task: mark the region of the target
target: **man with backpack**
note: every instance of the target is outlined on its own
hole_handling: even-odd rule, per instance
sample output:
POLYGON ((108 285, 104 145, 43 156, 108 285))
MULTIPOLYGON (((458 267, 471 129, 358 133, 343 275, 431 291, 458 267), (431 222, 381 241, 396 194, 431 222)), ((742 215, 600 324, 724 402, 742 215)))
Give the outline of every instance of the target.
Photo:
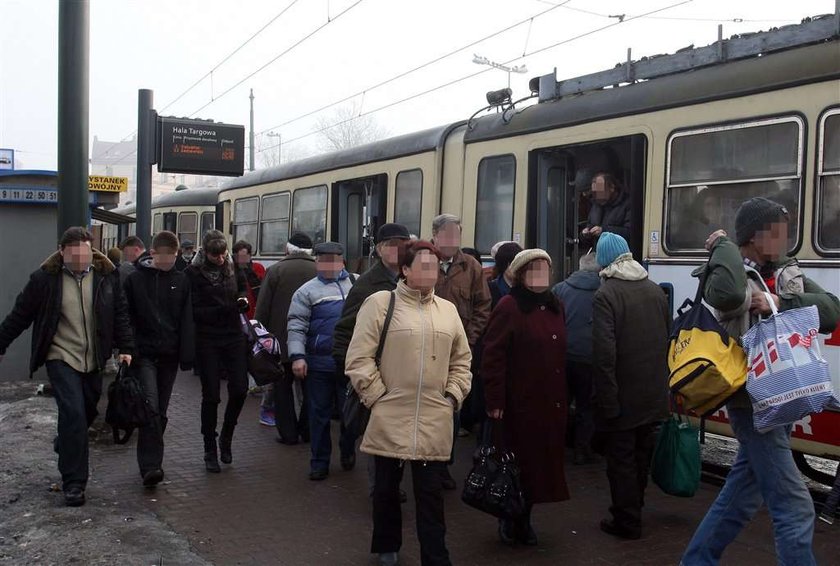
POLYGON ((178 237, 170 231, 161 231, 154 236, 150 251, 135 262, 135 271, 128 276, 124 285, 132 324, 136 332, 137 354, 133 369, 143 389, 151 414, 151 422, 139 429, 137 448, 138 464, 144 487, 155 487, 164 477, 162 466, 164 447, 163 436, 167 422, 166 414, 179 365, 184 370, 190 369, 194 359, 195 335, 189 281, 185 273, 174 268, 179 247, 178 237))
MULTIPOLYGON (((335 378, 336 366, 332 356, 334 328, 341 314, 345 300, 356 278, 344 269, 343 245, 333 242, 324 242, 315 246, 317 276, 300 287, 293 295, 288 317, 288 350, 294 376, 307 382, 308 411, 311 449, 310 479, 316 481, 327 479, 332 447, 330 425, 334 399, 338 399, 339 413, 343 406, 346 388, 335 378)), ((354 440, 347 435, 343 424, 340 442, 341 464, 343 469, 350 470, 355 466, 355 451, 354 440)))
POLYGON ((102 370, 114 347, 119 351, 118 362, 131 364, 134 342, 123 291, 118 273, 105 255, 92 248, 93 236, 85 227, 70 227, 60 237, 58 251, 49 256, 30 277, 29 281, 17 298, 13 309, 0 325, 0 361, 8 346, 25 330, 33 324, 30 369, 32 373, 45 364, 58 408, 58 434, 54 447, 59 456, 58 466, 61 473, 65 503, 69 506, 84 506, 88 471, 88 429, 97 415, 97 405, 102 389, 102 370))
MULTIPOLYGON (((743 387, 727 403, 728 418, 739 443, 739 449, 724 486, 689 543, 681 562, 685 566, 717 565, 725 549, 765 502, 772 519, 779 564, 816 565, 812 544, 815 517, 813 502, 793 459, 790 447, 791 426, 778 427, 762 433, 757 432, 753 423, 752 407, 747 391, 743 387)), ((819 313, 820 332, 831 333, 840 319, 840 301, 804 275, 795 258, 785 257, 788 249, 789 213, 783 205, 761 197, 755 197, 743 202, 736 213, 734 242, 723 229, 712 233, 704 244, 711 254, 708 264, 694 271, 693 276, 706 276, 703 297, 714 309, 715 317, 731 337, 738 340, 764 316, 772 315, 771 300, 779 311, 815 305, 819 313)))

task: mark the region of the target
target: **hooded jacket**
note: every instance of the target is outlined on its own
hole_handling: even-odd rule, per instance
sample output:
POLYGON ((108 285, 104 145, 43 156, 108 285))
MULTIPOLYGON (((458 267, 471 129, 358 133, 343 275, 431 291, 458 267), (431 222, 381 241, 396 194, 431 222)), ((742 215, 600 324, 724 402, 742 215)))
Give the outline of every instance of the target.
POLYGON ((592 306, 595 293, 601 285, 601 280, 598 272, 580 270, 573 273, 563 281, 557 284, 553 289, 554 294, 563 303, 567 335, 567 358, 573 361, 592 364, 592 306))
MULTIPOLYGON (((29 281, 17 298, 12 310, 0 325, 0 355, 4 354, 9 345, 29 326, 33 324, 30 364, 30 372, 33 373, 45 363, 49 349, 57 330, 61 313, 62 295, 63 259, 58 251, 47 257, 38 270, 31 274, 29 281)), ((103 367, 115 348, 122 354, 133 354, 134 338, 128 315, 127 306, 118 274, 113 264, 99 251, 93 250, 92 265, 94 298, 93 298, 95 346, 96 359, 99 369, 103 367)))
POLYGON ((129 313, 136 335, 138 355, 153 360, 159 358, 177 359, 183 367, 192 366, 194 359, 195 327, 194 325, 189 280, 186 274, 173 268, 169 271, 163 271, 154 267, 152 258, 149 254, 145 254, 136 261, 134 272, 129 275, 124 284, 129 313))
POLYGON ((208 263, 204 251, 200 250, 189 267, 185 271, 190 281, 192 305, 197 338, 245 336, 242 331, 236 300, 241 297, 246 297, 247 286, 244 274, 234 268, 233 263, 228 253, 222 266, 216 266, 208 263))

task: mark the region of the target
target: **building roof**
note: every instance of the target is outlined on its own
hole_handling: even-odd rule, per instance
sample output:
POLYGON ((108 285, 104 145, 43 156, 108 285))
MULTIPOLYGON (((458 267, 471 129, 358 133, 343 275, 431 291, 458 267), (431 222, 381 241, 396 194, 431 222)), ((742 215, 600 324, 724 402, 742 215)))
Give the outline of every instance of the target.
POLYGON ((128 141, 114 142, 104 141, 94 137, 90 158, 91 165, 133 165, 136 161, 136 138, 128 141))

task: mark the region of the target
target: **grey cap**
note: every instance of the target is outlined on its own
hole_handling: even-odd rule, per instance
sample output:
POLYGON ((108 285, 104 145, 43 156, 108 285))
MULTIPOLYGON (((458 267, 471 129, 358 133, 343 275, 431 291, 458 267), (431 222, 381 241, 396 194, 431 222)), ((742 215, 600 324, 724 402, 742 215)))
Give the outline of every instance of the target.
POLYGON ((326 254, 343 255, 345 251, 341 243, 335 242, 323 242, 314 246, 313 251, 315 256, 322 255, 326 254))

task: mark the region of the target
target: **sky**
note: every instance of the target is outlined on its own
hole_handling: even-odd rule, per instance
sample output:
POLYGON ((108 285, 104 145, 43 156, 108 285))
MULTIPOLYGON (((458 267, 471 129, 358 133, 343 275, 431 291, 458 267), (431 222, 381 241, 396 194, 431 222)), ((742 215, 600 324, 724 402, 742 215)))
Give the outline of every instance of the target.
MULTIPOLYGON (((254 90, 257 160, 278 141, 267 132, 282 134, 284 153, 305 156, 318 150, 318 126, 331 121, 335 107, 311 113, 338 100, 373 118, 384 131, 396 135, 465 119, 485 105, 485 93, 508 85, 508 73, 472 62, 474 54, 511 66, 527 66, 527 73, 509 75, 515 99, 528 95, 528 79, 557 71, 558 80, 607 69, 625 60, 630 47, 634 58, 714 43, 721 23, 726 37, 800 22, 802 18, 834 12, 834 0, 800 0, 796 2, 768 2, 764 0, 246 0, 90 0, 90 138, 112 141, 131 139, 136 129, 138 88, 153 89, 156 109, 163 115, 187 116, 249 126, 249 89, 254 90), (377 88, 372 87, 459 49, 464 49, 377 88)), ((15 148, 18 169, 56 169, 58 0, 0 0, 0 148, 15 148)))

